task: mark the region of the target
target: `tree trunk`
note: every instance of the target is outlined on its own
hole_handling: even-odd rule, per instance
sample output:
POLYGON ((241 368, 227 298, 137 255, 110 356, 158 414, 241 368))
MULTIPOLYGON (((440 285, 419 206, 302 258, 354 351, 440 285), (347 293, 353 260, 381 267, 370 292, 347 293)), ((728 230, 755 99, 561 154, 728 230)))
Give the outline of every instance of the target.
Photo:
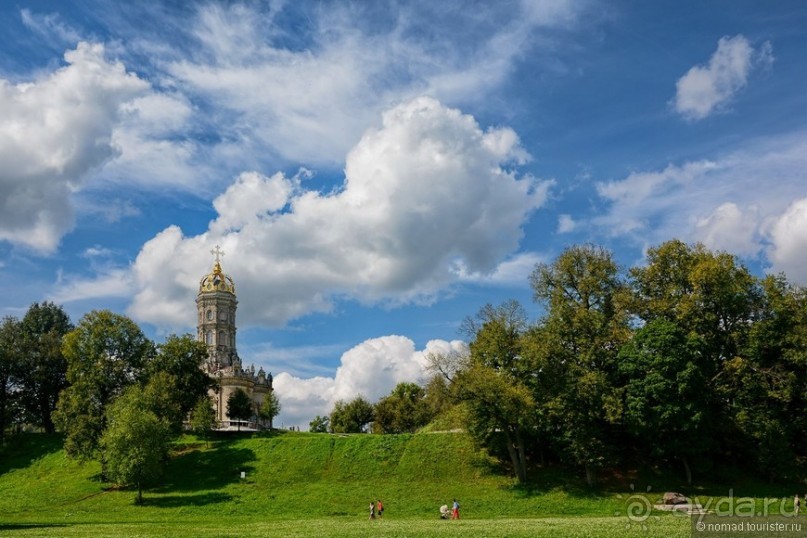
MULTIPOLYGON (((523 459, 521 459, 521 455, 523 455, 523 446, 515 447, 514 440, 509 430, 505 429, 506 443, 509 455, 518 481, 522 484, 526 483, 526 472, 523 459)), ((520 435, 518 435, 518 431, 516 429, 516 438, 520 440, 520 435)))
POLYGON ((40 409, 42 421, 42 425, 46 433, 51 434, 55 432, 55 428, 51 416, 51 410, 48 399, 46 397, 40 400, 40 409))
POLYGON ((681 459, 685 469, 687 485, 690 486, 692 485, 692 476, 691 469, 687 460, 686 456, 682 456, 681 459))
POLYGON ((596 480, 596 476, 595 472, 593 468, 589 463, 584 464, 586 476, 586 480, 589 487, 594 487, 596 480))
POLYGON ((521 466, 521 475, 520 479, 522 483, 527 483, 526 468, 526 459, 525 448, 523 440, 520 433, 520 429, 516 429, 516 440, 518 452, 519 461, 521 466))

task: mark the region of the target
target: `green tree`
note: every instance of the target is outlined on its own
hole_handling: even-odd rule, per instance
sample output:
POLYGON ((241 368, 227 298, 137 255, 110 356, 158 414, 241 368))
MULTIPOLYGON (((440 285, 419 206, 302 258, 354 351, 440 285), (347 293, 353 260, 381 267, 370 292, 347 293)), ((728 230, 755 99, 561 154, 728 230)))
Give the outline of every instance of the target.
POLYGON ((181 336, 171 335, 167 337, 164 343, 158 346, 156 355, 148 366, 148 375, 153 375, 157 372, 164 372, 171 375, 173 379, 173 388, 171 394, 179 408, 180 421, 172 421, 173 428, 181 427, 182 419, 188 415, 201 397, 206 396, 213 383, 211 379, 201 368, 207 356, 207 346, 202 342, 195 340, 189 333, 181 336))
POLYGON ((490 446, 494 440, 496 432, 502 432, 505 437, 506 448, 515 474, 520 483, 526 483, 526 442, 525 431, 531 428, 535 404, 528 388, 515 377, 474 361, 470 367, 458 373, 456 382, 460 399, 467 404, 469 412, 468 432, 483 446, 490 446))
POLYGON ((699 366, 696 342, 691 341, 678 325, 666 319, 657 318, 637 330, 633 339, 622 347, 619 354, 619 371, 624 378, 625 394, 624 418, 630 432, 640 441, 640 445, 656 458, 679 459, 685 468, 687 484, 692 485, 692 474, 690 462, 710 450, 708 425, 709 401, 708 380, 699 366))
POLYGON ((431 420, 447 412, 454 405, 449 384, 445 377, 438 375, 432 375, 426 383, 424 402, 427 408, 430 419, 431 420))
POLYGON ((116 483, 122 485, 133 484, 138 488, 137 503, 142 505, 142 491, 144 486, 160 477, 163 471, 163 463, 167 460, 170 437, 170 426, 167 420, 160 418, 152 412, 150 399, 140 386, 135 385, 128 388, 124 394, 108 407, 107 426, 100 440, 100 445, 107 468, 107 476, 116 483))
POLYGON ((359 396, 348 402, 341 400, 336 402, 329 418, 331 433, 359 433, 364 432, 367 425, 373 420, 374 410, 372 405, 363 396, 359 396))
POLYGON ((463 330, 474 338, 470 344, 470 356, 456 372, 453 381, 455 393, 459 399, 467 404, 469 419, 468 430, 478 443, 489 447, 494 443, 498 432, 503 434, 508 455, 516 476, 521 484, 527 481, 527 434, 533 430, 535 425, 535 402, 525 380, 530 377, 532 366, 521 354, 522 337, 527 327, 526 314, 522 306, 516 301, 508 301, 497 307, 487 305, 473 318, 466 319, 463 330))
POLYGON ((530 277, 535 299, 544 305, 547 313, 535 331, 542 341, 540 361, 553 373, 554 395, 546 407, 546 415, 565 454, 585 469, 587 482, 593 486, 597 470, 602 467, 611 454, 610 434, 621 419, 621 395, 616 382, 616 361, 618 350, 630 336, 628 303, 630 295, 621 273, 610 252, 596 245, 571 246, 550 264, 538 264, 530 277))
POLYGON ((258 414, 259 417, 264 420, 268 420, 269 424, 269 429, 271 430, 273 426, 273 419, 281 412, 281 405, 279 400, 274 391, 270 391, 266 396, 262 402, 258 414))
POLYGON ((61 351, 63 337, 74 328, 62 307, 48 302, 32 304, 20 323, 23 351, 20 358, 17 374, 20 392, 20 404, 29 422, 41 426, 48 433, 54 433, 55 427, 52 418, 60 392, 67 387, 67 363, 61 351))
POLYGON ((692 247, 674 239, 647 251, 647 266, 634 268, 630 271, 633 281, 635 313, 646 322, 661 318, 675 322, 684 332, 696 334, 700 340, 699 349, 704 361, 703 366, 709 370, 710 378, 720 373, 721 363, 738 355, 747 343, 748 333, 760 302, 762 293, 757 281, 735 257, 723 252, 713 253, 699 243, 692 247))
POLYGON ((253 404, 248 394, 242 388, 238 388, 228 396, 226 413, 229 419, 237 421, 237 428, 240 432, 241 421, 249 420, 254 414, 253 404))
POLYGON ((633 312, 647 324, 660 319, 673 323, 686 338, 693 357, 692 365, 708 383, 699 399, 703 407, 703 429, 711 434, 700 440, 699 445, 709 446, 711 454, 737 453, 740 448, 747 445, 746 435, 738 427, 738 422, 749 410, 749 401, 758 399, 751 394, 757 390, 755 382, 746 386, 741 378, 751 371, 757 371, 759 366, 747 352, 752 329, 764 314, 764 293, 757 280, 734 256, 723 252, 711 252, 701 244, 689 245, 673 239, 647 251, 647 265, 631 269, 633 296, 633 312))
POLYGON ((144 402, 153 413, 160 418, 165 420, 170 427, 173 434, 181 434, 183 422, 188 415, 182 411, 180 400, 177 396, 178 385, 176 377, 164 371, 158 371, 151 375, 142 386, 144 402))
POLYGON ((329 416, 321 416, 317 415, 309 424, 309 431, 313 433, 327 433, 329 430, 329 416))
POLYGON ((96 456, 99 439, 106 426, 105 408, 129 386, 146 380, 146 363, 153 354, 153 345, 143 334, 139 327, 127 317, 105 311, 91 311, 82 318, 76 328, 64 337, 62 352, 68 364, 67 377, 70 386, 61 392, 54 417, 55 424, 65 432, 65 450, 71 456, 91 459, 96 456))
POLYGON ((807 289, 792 285, 781 275, 771 275, 760 281, 761 301, 748 335, 748 344, 740 355, 726 362, 722 370, 723 374, 721 385, 728 388, 727 393, 731 394, 730 409, 742 439, 746 440, 746 448, 750 448, 755 467, 772 480, 779 478, 795 478, 804 473, 796 465, 800 454, 804 454, 804 440, 807 436, 807 417, 804 412, 807 407, 807 289))
POLYGON ((199 398, 191 413, 190 424, 192 431, 198 436, 205 439, 208 447, 211 433, 216 426, 216 417, 212 401, 208 395, 199 398))
POLYGON ((425 400, 426 393, 423 388, 414 383, 403 382, 396 385, 389 395, 379 400, 375 405, 373 429, 375 433, 413 433, 419 428, 426 425, 430 421, 432 416, 425 400))
POLYGON ((5 432, 10 422, 11 417, 12 399, 15 393, 14 384, 14 374, 16 370, 16 363, 21 355, 21 339, 20 322, 14 317, 4 317, 0 326, 0 446, 4 442, 5 432))

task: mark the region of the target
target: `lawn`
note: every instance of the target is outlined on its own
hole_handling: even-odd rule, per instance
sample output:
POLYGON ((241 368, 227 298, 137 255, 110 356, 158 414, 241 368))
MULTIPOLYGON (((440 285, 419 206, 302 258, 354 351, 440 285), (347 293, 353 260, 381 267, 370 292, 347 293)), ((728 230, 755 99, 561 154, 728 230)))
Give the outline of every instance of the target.
POLYGON ((161 484, 144 491, 144 505, 136 506, 132 489, 113 488, 99 480, 100 466, 94 462, 79 463, 64 456, 59 436, 31 435, 18 439, 0 454, 0 536, 184 536, 198 538, 209 536, 412 536, 690 536, 690 525, 687 517, 652 512, 637 520, 627 518, 632 506, 649 507, 661 494, 646 487, 587 489, 579 478, 562 469, 546 469, 535 475, 531 487, 520 487, 463 434, 424 434, 392 436, 286 433, 269 436, 234 436, 215 439, 210 446, 190 436, 178 441, 161 484), (440 521, 437 508, 456 497, 463 504, 461 521, 440 521), (386 513, 384 520, 367 521, 367 507, 371 499, 383 499, 386 513))

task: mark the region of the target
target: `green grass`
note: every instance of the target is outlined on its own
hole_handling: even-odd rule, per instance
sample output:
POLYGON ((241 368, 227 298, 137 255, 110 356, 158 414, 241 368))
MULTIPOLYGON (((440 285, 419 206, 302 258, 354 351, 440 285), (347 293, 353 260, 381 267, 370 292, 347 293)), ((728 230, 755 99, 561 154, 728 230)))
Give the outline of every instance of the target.
POLYGON ((0 453, 0 535, 23 536, 326 536, 551 536, 689 536, 688 518, 657 513, 643 522, 632 522, 626 517, 629 500, 646 499, 654 502, 661 493, 637 494, 622 485, 592 492, 579 479, 555 468, 538 472, 529 488, 519 486, 484 453, 476 449, 464 433, 429 433, 393 436, 280 433, 269 436, 234 436, 216 439, 209 447, 190 436, 179 441, 161 484, 144 492, 144 506, 134 505, 135 491, 115 488, 100 482, 97 462, 80 463, 64 457, 59 436, 31 435, 18 438, 0 453), (437 516, 439 506, 456 498, 462 503, 462 521, 441 521, 437 516), (367 521, 367 504, 380 497, 386 506, 384 521, 367 521))

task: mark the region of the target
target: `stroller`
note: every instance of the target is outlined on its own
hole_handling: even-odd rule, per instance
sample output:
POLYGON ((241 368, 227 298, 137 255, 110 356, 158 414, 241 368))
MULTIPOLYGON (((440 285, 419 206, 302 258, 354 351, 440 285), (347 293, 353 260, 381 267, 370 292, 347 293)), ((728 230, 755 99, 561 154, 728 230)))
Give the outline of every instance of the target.
POLYGON ((440 510, 440 519, 449 519, 450 517, 450 511, 447 505, 446 506, 445 504, 440 507, 439 512, 440 510))

